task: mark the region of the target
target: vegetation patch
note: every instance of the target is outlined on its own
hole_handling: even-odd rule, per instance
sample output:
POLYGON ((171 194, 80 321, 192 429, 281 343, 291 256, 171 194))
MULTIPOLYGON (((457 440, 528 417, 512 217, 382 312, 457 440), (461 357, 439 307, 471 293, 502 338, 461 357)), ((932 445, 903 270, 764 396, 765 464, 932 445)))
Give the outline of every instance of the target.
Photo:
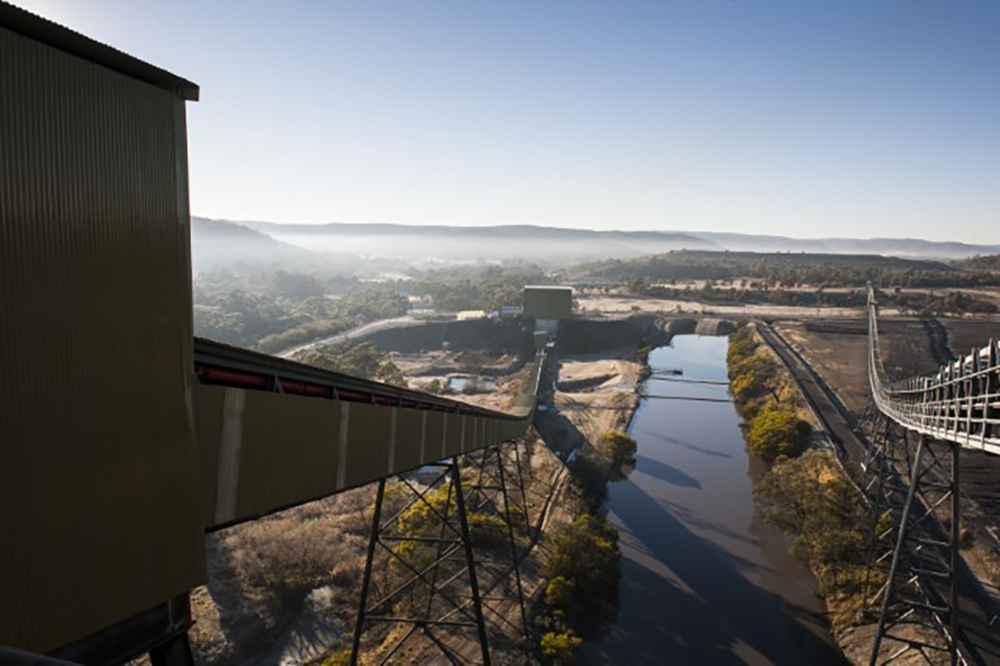
POLYGON ((394 285, 365 283, 357 280, 284 271, 264 272, 235 272, 222 269, 197 273, 193 284, 194 324, 195 335, 246 348, 254 348, 271 353, 324 336, 333 335, 373 320, 395 317, 407 313, 409 301, 394 285))
POLYGON ((328 345, 321 348, 303 350, 295 356, 295 360, 312 366, 361 378, 371 379, 406 388, 407 383, 401 371, 389 358, 388 354, 378 350, 373 342, 365 342, 356 344, 344 343, 328 345))
POLYGON ((694 250, 680 250, 625 260, 613 259, 583 264, 574 269, 573 278, 602 278, 627 282, 631 287, 653 282, 668 283, 680 280, 710 280, 732 285, 734 281, 740 281, 742 287, 762 291, 796 287, 804 284, 831 287, 865 287, 868 282, 883 286, 950 288, 996 285, 998 260, 994 257, 983 257, 951 265, 934 261, 909 259, 873 254, 852 254, 725 252, 694 250))
POLYGON ((747 443, 751 454, 771 464, 781 456, 798 456, 810 446, 812 426, 801 416, 804 410, 801 398, 784 370, 774 358, 770 350, 757 339, 755 330, 749 325, 736 330, 731 336, 727 358, 732 394, 738 410, 747 421, 747 443))
POLYGON ((876 589, 881 581, 868 579, 868 546, 875 524, 862 495, 830 453, 810 449, 812 427, 798 415, 802 412, 802 401, 786 370, 775 361, 767 347, 762 345, 752 327, 744 325, 731 336, 727 361, 731 380, 731 390, 738 409, 747 421, 746 438, 750 453, 768 463, 769 469, 754 488, 754 502, 766 522, 794 536, 792 552, 811 568, 819 584, 818 593, 825 599, 834 631, 840 633, 858 620, 867 590, 876 589))
POLYGON ((578 450, 572 466, 572 475, 584 493, 584 498, 591 509, 596 510, 605 500, 607 493, 607 483, 624 479, 629 469, 634 467, 637 446, 635 441, 625 433, 618 431, 608 431, 603 434, 595 446, 587 445, 578 450))
POLYGON ((573 522, 560 528, 554 536, 546 564, 546 575, 549 581, 544 598, 547 614, 540 620, 543 629, 540 639, 541 654, 553 664, 569 664, 575 661, 574 649, 583 642, 576 634, 586 613, 605 604, 608 600, 617 596, 619 577, 619 562, 618 531, 599 516, 584 513, 573 522))
POLYGON ((793 412, 773 401, 768 401, 755 414, 751 420, 746 437, 750 453, 768 463, 773 463, 780 457, 798 457, 809 447, 812 429, 809 423, 797 417, 793 412))
POLYGON ((544 659, 553 664, 570 664, 575 662, 575 650, 583 641, 580 635, 590 633, 599 625, 603 613, 617 597, 620 553, 617 530, 596 512, 606 497, 608 482, 623 479, 627 471, 635 462, 636 442, 624 432, 610 431, 604 433, 595 445, 588 445, 578 450, 572 466, 573 478, 581 492, 587 510, 553 535, 545 571, 548 582, 544 595, 544 611, 537 623, 541 629, 539 633, 539 652, 544 659))
POLYGON ((776 462, 754 489, 754 499, 765 521, 795 536, 792 552, 810 566, 819 584, 818 593, 825 599, 834 631, 838 634, 856 622, 862 609, 866 590, 874 590, 881 586, 882 580, 868 579, 867 559, 869 542, 874 529, 873 518, 861 495, 829 453, 811 450, 796 458, 783 457, 776 462))

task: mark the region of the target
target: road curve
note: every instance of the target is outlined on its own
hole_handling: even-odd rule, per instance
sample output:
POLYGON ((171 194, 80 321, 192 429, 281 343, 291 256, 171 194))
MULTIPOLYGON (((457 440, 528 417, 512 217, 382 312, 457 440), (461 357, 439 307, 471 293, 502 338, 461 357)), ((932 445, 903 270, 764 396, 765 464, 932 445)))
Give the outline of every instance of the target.
POLYGON ((294 346, 278 352, 275 356, 282 358, 291 358, 299 352, 323 346, 344 342, 376 332, 403 325, 415 323, 419 320, 411 316, 407 315, 398 317, 374 321, 335 335, 325 337, 307 343, 294 346))

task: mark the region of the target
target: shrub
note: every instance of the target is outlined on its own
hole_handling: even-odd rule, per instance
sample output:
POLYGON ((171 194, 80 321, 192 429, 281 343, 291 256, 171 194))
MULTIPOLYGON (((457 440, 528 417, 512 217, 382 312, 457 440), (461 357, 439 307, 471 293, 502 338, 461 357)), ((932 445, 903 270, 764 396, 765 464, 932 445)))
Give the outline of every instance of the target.
POLYGON ((365 342, 357 344, 341 343, 334 344, 318 349, 308 349, 300 352, 294 357, 298 362, 357 377, 375 380, 406 388, 407 383, 398 367, 394 364, 386 353, 379 351, 374 342, 365 342))
POLYGON ((543 635, 541 639, 542 654, 554 664, 562 665, 575 663, 575 648, 582 643, 582 639, 574 635, 571 631, 561 633, 549 632, 543 635))
POLYGON ((574 582, 561 575, 551 579, 546 587, 545 594, 545 601, 549 608, 558 613, 564 614, 567 610, 572 609, 576 590, 574 582))
POLYGON ((585 600, 598 601, 617 590, 619 549, 618 544, 618 532, 603 519, 598 516, 584 514, 571 523, 562 527, 553 537, 552 547, 546 565, 548 577, 552 579, 561 576, 572 582, 579 595, 585 600))
POLYGON ((627 464, 634 463, 637 446, 635 440, 624 433, 617 431, 607 431, 602 436, 601 441, 604 452, 610 460, 612 471, 616 471, 620 472, 622 467, 627 464))
POLYGON ((751 453, 769 463, 774 462, 779 456, 796 457, 808 448, 811 432, 811 426, 774 402, 770 402, 763 406, 751 420, 747 440, 751 453))
POLYGON ((265 336, 258 341, 257 346, 263 352, 275 352, 328 335, 335 335, 348 329, 354 324, 350 320, 340 319, 325 319, 305 323, 280 332, 265 336))
POLYGON ((471 539, 474 546, 484 548, 493 548, 505 545, 508 541, 507 525, 502 519, 494 515, 478 512, 468 512, 467 517, 471 539))
POLYGON ((322 666, 348 666, 351 662, 351 658, 354 651, 350 648, 346 648, 331 655, 325 658, 322 663, 322 666))
POLYGON ((730 389, 737 405, 749 405, 770 396, 778 400, 778 365, 770 358, 759 354, 755 354, 736 363, 731 372, 732 379, 730 389))
POLYGON ((733 369, 742 361, 755 354, 759 346, 759 342, 755 339, 752 327, 743 325, 731 334, 730 341, 727 353, 727 364, 730 369, 730 376, 733 376, 733 369))
MULTIPOLYGON (((835 629, 843 628, 851 622, 862 606, 866 583, 868 544, 873 530, 882 531, 888 527, 884 524, 874 525, 875 520, 859 493, 842 471, 834 465, 830 456, 818 451, 808 451, 799 458, 779 460, 754 488, 754 500, 766 522, 795 535, 792 552, 811 566, 820 584, 819 592, 826 598, 835 629)), ((875 571, 876 577, 867 582, 876 590, 884 580, 884 573, 875 571)))
POLYGON ((594 507, 599 506, 607 496, 607 488, 606 484, 608 477, 607 462, 600 452, 589 446, 585 448, 578 449, 571 468, 574 479, 579 485, 589 504, 594 507))

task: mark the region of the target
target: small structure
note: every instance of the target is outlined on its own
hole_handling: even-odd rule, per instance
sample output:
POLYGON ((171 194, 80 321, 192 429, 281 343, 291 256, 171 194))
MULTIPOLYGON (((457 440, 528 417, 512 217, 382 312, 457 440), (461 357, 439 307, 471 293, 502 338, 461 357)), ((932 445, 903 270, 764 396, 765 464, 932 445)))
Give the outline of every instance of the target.
POLYGON ((565 286, 524 286, 524 315, 540 320, 555 320, 572 318, 572 307, 573 291, 571 287, 565 286))
POLYGON ((459 311, 456 316, 456 320, 462 321, 482 319, 487 316, 484 310, 467 310, 463 311, 459 311))
POLYGON ((524 307, 520 305, 505 305, 500 307, 499 313, 501 318, 512 318, 520 316, 524 314, 524 307))

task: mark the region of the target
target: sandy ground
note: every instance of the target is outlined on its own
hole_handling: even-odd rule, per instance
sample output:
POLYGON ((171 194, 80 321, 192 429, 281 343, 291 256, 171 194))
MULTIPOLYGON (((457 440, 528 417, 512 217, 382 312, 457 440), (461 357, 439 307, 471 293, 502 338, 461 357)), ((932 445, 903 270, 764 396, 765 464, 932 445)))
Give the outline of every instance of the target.
POLYGON ((642 367, 636 359, 636 347, 632 345, 599 354, 558 356, 554 359, 551 376, 545 385, 552 388, 542 397, 545 410, 536 415, 536 423, 548 446, 563 457, 584 445, 597 443, 602 434, 610 430, 626 430, 632 414, 639 403, 637 388, 642 367))
POLYGON ((591 314, 620 315, 638 312, 666 314, 685 313, 715 314, 731 317, 778 317, 801 318, 858 317, 862 309, 836 307, 825 307, 821 308, 767 305, 738 305, 710 304, 688 301, 648 298, 639 298, 623 296, 585 295, 578 297, 581 311, 591 314))
POLYGON ((434 393, 452 399, 499 411, 505 411, 513 407, 516 398, 523 393, 529 379, 529 368, 514 354, 490 354, 479 352, 450 352, 442 349, 426 352, 410 354, 392 352, 389 357, 400 369, 411 388, 434 393), (464 390, 456 391, 446 389, 450 379, 460 379, 466 382, 464 390))
MULTIPOLYGON (((749 284, 761 281, 754 278, 735 278, 727 283, 717 280, 678 280, 674 282, 654 282, 652 286, 674 289, 688 289, 694 291, 703 289, 708 282, 712 282, 712 288, 716 290, 738 290, 746 288, 749 284)), ((902 288, 899 293, 906 295, 941 294, 956 292, 983 299, 1000 304, 1000 289, 987 287, 968 288, 957 287, 955 288, 902 288)), ((792 287, 781 287, 782 291, 793 293, 816 293, 820 291, 826 294, 848 294, 864 290, 854 287, 819 287, 815 285, 799 285, 792 287)), ((612 287, 606 293, 604 288, 584 288, 579 291, 587 296, 601 296, 605 295, 627 297, 631 295, 622 287, 612 287)))

